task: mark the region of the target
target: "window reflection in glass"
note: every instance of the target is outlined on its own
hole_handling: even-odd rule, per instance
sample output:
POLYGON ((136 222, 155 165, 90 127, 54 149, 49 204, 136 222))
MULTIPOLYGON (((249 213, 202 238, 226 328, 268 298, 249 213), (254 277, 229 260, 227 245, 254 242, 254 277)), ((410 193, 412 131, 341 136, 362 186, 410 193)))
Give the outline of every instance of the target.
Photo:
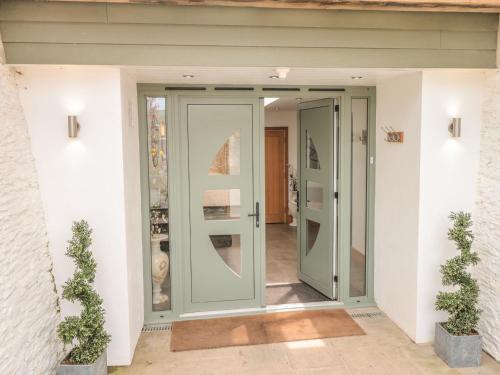
POLYGON ((350 297, 366 296, 366 215, 367 173, 368 114, 368 101, 365 97, 361 99, 352 99, 352 114, 353 118, 352 125, 352 178, 351 219, 351 241, 350 264, 350 297))
POLYGON ((233 272, 238 276, 241 277, 241 251, 240 234, 224 234, 222 235, 209 235, 210 239, 214 247, 218 254, 224 262, 230 269, 233 272))
POLYGON ((235 220, 240 218, 240 189, 213 189, 209 190, 205 190, 203 194, 203 211, 205 220, 235 220))
POLYGON ((209 171, 209 175, 240 175, 240 131, 238 130, 233 133, 224 143, 217 153, 211 164, 209 171))
POLYGON ((323 188, 321 184, 316 182, 307 180, 306 183, 306 199, 307 197, 306 206, 313 209, 321 210, 323 206, 323 188))
POLYGON ((307 242, 306 255, 308 255, 312 249, 313 249, 316 242, 320 227, 320 223, 317 222, 309 219, 306 220, 307 224, 307 232, 306 234, 307 238, 307 242))
POLYGON ((306 148, 307 155, 306 158, 306 167, 310 169, 320 169, 320 163, 318 153, 313 140, 309 132, 306 129, 306 143, 307 141, 306 148))
POLYGON ((149 195, 150 219, 151 270, 152 278, 152 311, 158 311, 171 310, 171 298, 169 234, 168 182, 167 159, 166 99, 166 97, 146 97, 148 148, 149 195))

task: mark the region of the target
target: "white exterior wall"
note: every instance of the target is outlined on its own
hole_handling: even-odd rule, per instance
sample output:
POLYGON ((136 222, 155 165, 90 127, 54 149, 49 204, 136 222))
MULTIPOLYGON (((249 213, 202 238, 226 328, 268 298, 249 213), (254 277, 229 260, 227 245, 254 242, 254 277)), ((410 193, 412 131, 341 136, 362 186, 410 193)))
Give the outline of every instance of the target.
MULTIPOLYGON (((443 289, 439 268, 448 259, 458 254, 454 244, 447 239, 450 211, 471 211, 474 219, 479 213, 476 208, 481 126, 486 73, 479 71, 447 71, 441 70, 410 74, 384 81, 377 86, 377 114, 375 228, 375 299, 381 309, 417 343, 434 341, 434 322, 446 320, 446 313, 434 311, 437 292, 443 289), (391 144, 384 141, 383 125, 405 132, 404 144, 391 144), (452 117, 462 117, 462 137, 450 138, 448 127, 452 117)), ((480 323, 485 331, 498 324, 498 299, 498 269, 495 265, 494 251, 498 252, 498 244, 491 240, 492 226, 483 224, 484 230, 478 224, 473 229, 489 242, 481 247, 487 261, 478 268, 483 289, 481 307, 486 306, 488 311, 480 323)), ((498 146, 494 147, 495 130, 482 141, 488 144, 489 155, 483 164, 486 178, 492 177, 491 160, 498 152, 498 146)), ((493 181, 484 184, 486 189, 485 204, 493 208, 491 191, 498 192, 493 181)), ((491 102, 492 128, 496 126, 494 111, 499 111, 491 102)), ((488 345, 498 345, 498 333, 495 342, 488 345)), ((491 223, 492 217, 487 217, 486 221, 491 223)))
POLYGON ((33 156, 31 150, 27 124, 24 116, 16 86, 14 69, 3 65, 3 47, 0 39, 0 243, 0 374, 52 374, 62 355, 62 348, 58 340, 56 331, 60 318, 57 298, 52 273, 52 264, 47 245, 47 232, 33 156))
POLYGON ((481 145, 477 205, 474 228, 476 237, 474 248, 479 254, 481 261, 478 266, 475 275, 478 279, 480 288, 480 307, 483 311, 479 325, 479 331, 483 337, 483 346, 495 359, 500 360, 500 215, 500 71, 488 73, 483 109, 483 127, 481 133, 481 145))
MULTIPOLYGON (((70 228, 73 220, 86 219, 93 230, 93 252, 98 264, 95 286, 103 298, 106 311, 106 328, 113 338, 108 348, 108 365, 130 364, 136 340, 142 324, 142 292, 137 291, 142 285, 142 261, 134 253, 140 240, 136 233, 128 231, 140 217, 131 217, 141 209, 137 206, 138 160, 127 166, 137 148, 132 136, 137 121, 132 113, 132 121, 122 121, 122 91, 128 95, 126 101, 134 94, 126 79, 121 80, 120 68, 35 66, 21 68, 23 75, 19 76, 20 94, 31 134, 32 148, 39 174, 40 187, 48 229, 49 247, 54 263, 55 278, 58 289, 70 277, 74 269, 70 260, 64 255, 67 241, 71 236, 70 228), (75 139, 69 139, 67 133, 67 118, 68 114, 76 114, 81 125, 80 135, 75 139), (130 183, 124 178, 137 178, 130 183)), ((61 301, 62 316, 78 313, 78 307, 65 301, 61 301)))
POLYGON ((375 192, 374 287, 375 299, 379 307, 415 341, 416 337, 418 226, 419 179, 420 153, 421 95, 421 73, 411 73, 387 80, 377 85, 376 118, 376 181, 375 192), (405 139, 403 144, 386 143, 385 134, 380 128, 385 126, 405 132, 405 139))
POLYGON ((482 105, 484 85, 484 73, 475 71, 434 71, 423 73, 420 178, 419 234, 418 247, 418 275, 417 329, 416 342, 428 342, 434 340, 434 325, 436 321, 444 321, 447 315, 443 312, 436 312, 434 305, 437 292, 443 289, 439 267, 448 259, 459 254, 453 242, 448 240, 447 233, 450 223, 448 216, 451 211, 469 211, 475 216, 475 208, 479 162, 480 132, 482 121, 482 105), (452 117, 462 117, 462 134, 460 138, 451 138, 447 128, 452 117))

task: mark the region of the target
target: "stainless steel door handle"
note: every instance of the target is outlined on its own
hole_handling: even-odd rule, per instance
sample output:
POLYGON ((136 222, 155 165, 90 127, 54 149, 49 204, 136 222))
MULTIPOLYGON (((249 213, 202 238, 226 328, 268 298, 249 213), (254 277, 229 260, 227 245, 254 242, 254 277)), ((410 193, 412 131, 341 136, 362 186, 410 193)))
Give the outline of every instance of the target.
POLYGON ((255 222, 257 228, 259 228, 260 222, 260 215, 259 206, 259 202, 256 202, 255 205, 255 213, 249 214, 248 213, 248 217, 255 217, 256 221, 255 222))

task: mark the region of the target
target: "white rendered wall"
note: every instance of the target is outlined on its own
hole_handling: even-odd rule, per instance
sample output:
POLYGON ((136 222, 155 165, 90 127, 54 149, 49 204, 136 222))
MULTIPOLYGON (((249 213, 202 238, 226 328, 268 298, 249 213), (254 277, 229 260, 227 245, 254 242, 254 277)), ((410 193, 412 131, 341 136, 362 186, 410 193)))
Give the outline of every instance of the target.
POLYGON ((416 335, 417 319, 416 315, 417 289, 418 218, 420 150, 421 98, 421 73, 411 73, 386 80, 377 85, 376 116, 376 173, 375 202, 374 277, 375 299, 379 307, 415 341, 416 335), (379 129, 384 126, 405 132, 405 140, 403 144, 385 143, 385 133, 379 129))
POLYGON ((429 71, 423 73, 420 178, 420 193, 419 224, 417 329, 416 342, 428 342, 434 340, 434 323, 446 319, 446 313, 436 312, 434 305, 437 292, 443 290, 439 268, 446 260, 458 254, 454 244, 446 238, 450 224, 448 216, 451 211, 467 211, 475 214, 475 208, 478 172, 484 83, 484 73, 475 71, 429 71), (452 117, 462 117, 462 135, 459 139, 450 137, 447 127, 452 117))
POLYGON ((44 216, 33 155, 31 149, 27 125, 19 97, 15 79, 16 73, 14 69, 3 64, 3 47, 0 39, 0 285, 0 374, 52 374, 62 357, 62 349, 56 331, 60 318, 58 303, 52 272, 52 262, 47 245, 47 229, 44 216))
POLYGON ((381 82, 377 87, 377 117, 375 227, 375 297, 379 307, 415 341, 419 343, 432 341, 434 337, 434 323, 446 319, 446 313, 435 311, 436 292, 443 289, 438 267, 457 253, 453 243, 447 239, 447 231, 450 225, 448 217, 451 211, 463 210, 477 214, 475 208, 478 172, 484 84, 484 72, 474 71, 441 70, 412 73, 381 82), (392 144, 384 141, 385 133, 379 129, 383 126, 388 126, 405 132, 403 144, 392 144), (454 139, 450 137, 447 126, 454 115, 462 118, 462 137, 454 139))
MULTIPOLYGON (((33 151, 39 176, 42 199, 48 228, 49 246, 54 263, 54 271, 59 293, 62 285, 71 275, 74 269, 71 261, 64 255, 67 241, 71 236, 70 228, 73 220, 86 219, 93 229, 93 252, 98 264, 95 286, 103 298, 106 311, 106 328, 113 338, 108 348, 108 365, 130 364, 142 317, 131 315, 135 312, 142 312, 141 292, 136 292, 142 285, 142 262, 133 254, 141 237, 127 231, 141 217, 131 218, 126 216, 140 211, 138 207, 133 207, 137 200, 136 193, 137 181, 124 181, 139 175, 137 171, 127 171, 133 153, 136 146, 132 135, 136 126, 136 119, 132 113, 132 129, 122 118, 122 88, 129 98, 134 95, 129 82, 121 77, 119 68, 34 66, 20 69, 23 75, 19 77, 20 94, 30 131, 33 151), (77 114, 82 129, 77 139, 69 139, 67 135, 67 118, 68 114, 77 114), (136 282, 140 285, 130 285, 136 282)), ((61 306, 63 316, 78 313, 78 307, 63 300, 61 306)), ((131 167, 138 168, 138 163, 131 167)))

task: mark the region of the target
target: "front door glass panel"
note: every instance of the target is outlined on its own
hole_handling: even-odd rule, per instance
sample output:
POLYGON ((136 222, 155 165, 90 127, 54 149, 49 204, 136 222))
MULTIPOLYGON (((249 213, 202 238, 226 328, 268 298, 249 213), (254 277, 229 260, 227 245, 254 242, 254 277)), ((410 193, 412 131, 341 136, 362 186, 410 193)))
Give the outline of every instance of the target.
POLYGON ((241 131, 237 130, 227 139, 218 151, 210 166, 209 171, 209 175, 240 175, 240 132, 241 131))
POLYGON ((319 183, 312 181, 306 180, 306 196, 307 200, 306 203, 307 207, 312 209, 321 210, 323 206, 323 186, 319 183))
POLYGON ((241 250, 240 235, 223 234, 221 235, 210 235, 210 239, 214 248, 217 252, 220 257, 223 261, 229 268, 233 272, 241 278, 241 250))
POLYGON ((238 220, 240 217, 240 189, 212 189, 203 191, 203 211, 205 220, 238 220))
POLYGON ((312 137, 309 131, 307 129, 306 131, 306 150, 307 154, 306 158, 307 168, 312 169, 320 169, 320 163, 318 153, 312 137))

